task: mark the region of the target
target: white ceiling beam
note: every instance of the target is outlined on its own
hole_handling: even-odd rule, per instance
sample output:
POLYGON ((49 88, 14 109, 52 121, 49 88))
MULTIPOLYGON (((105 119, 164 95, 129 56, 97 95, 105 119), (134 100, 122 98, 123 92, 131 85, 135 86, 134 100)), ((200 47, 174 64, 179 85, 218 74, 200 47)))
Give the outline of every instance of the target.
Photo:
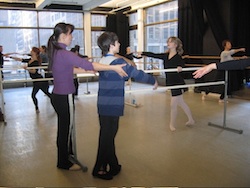
POLYGON ((83 10, 87 10, 88 11, 101 5, 105 3, 111 1, 109 0, 92 0, 87 3, 83 4, 83 10))
POLYGON ((46 6, 52 4, 59 4, 68 5, 66 4, 71 5, 80 5, 82 6, 87 3, 92 2, 91 0, 69 0, 71 1, 67 0, 38 0, 36 3, 36 8, 41 9, 42 9, 46 6))
POLYGON ((42 9, 46 6, 51 4, 52 2, 52 0, 38 0, 36 3, 36 8, 38 9, 42 9))

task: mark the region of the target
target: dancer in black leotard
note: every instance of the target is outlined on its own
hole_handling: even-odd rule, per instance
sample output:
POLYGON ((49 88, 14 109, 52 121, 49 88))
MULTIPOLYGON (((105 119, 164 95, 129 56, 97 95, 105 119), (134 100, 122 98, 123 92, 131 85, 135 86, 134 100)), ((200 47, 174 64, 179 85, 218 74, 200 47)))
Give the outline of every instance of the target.
MULTIPOLYGON (((180 74, 179 72, 182 70, 183 65, 184 67, 184 62, 181 56, 183 52, 182 43, 180 39, 176 37, 169 37, 167 41, 168 51, 169 52, 157 54, 150 52, 142 52, 141 55, 160 59, 164 60, 164 69, 171 68, 177 68, 178 72, 170 72, 166 73, 166 85, 169 86, 177 85, 181 85, 185 84, 184 80, 180 74)), ((193 119, 192 114, 188 106, 185 102, 182 95, 184 91, 184 89, 171 89, 171 111, 170 122, 169 126, 171 131, 175 131, 175 122, 177 115, 177 107, 180 106, 184 111, 188 118, 186 125, 191 125, 195 124, 193 119)))
MULTIPOLYGON (((31 94, 35 107, 36 113, 39 113, 38 101, 36 97, 36 95, 40 89, 50 98, 51 97, 51 93, 49 91, 49 85, 48 81, 33 81, 33 87, 32 94, 31 94)), ((39 57, 40 52, 39 48, 33 47, 30 53, 31 54, 31 58, 25 59, 15 57, 11 57, 11 58, 17 60, 15 61, 20 61, 24 63, 28 63, 28 66, 26 67, 37 67, 41 65, 41 60, 40 55, 39 57)), ((36 79, 40 79, 44 77, 38 72, 38 69, 28 69, 29 73, 31 78, 35 80, 36 79)), ((26 68, 25 66, 24 68, 26 68)))

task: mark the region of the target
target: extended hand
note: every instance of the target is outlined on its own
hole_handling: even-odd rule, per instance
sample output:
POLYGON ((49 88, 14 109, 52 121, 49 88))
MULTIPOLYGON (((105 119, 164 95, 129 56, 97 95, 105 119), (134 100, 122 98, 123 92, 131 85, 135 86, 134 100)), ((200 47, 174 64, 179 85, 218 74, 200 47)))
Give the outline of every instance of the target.
POLYGON ((211 63, 211 64, 205 66, 197 70, 193 73, 193 76, 195 79, 200 78, 206 74, 210 72, 214 69, 218 69, 217 68, 215 63, 211 63))
POLYGON ((123 64, 119 65, 115 65, 115 70, 113 71, 115 71, 122 77, 127 77, 128 75, 127 74, 122 67, 126 66, 126 64, 123 64))

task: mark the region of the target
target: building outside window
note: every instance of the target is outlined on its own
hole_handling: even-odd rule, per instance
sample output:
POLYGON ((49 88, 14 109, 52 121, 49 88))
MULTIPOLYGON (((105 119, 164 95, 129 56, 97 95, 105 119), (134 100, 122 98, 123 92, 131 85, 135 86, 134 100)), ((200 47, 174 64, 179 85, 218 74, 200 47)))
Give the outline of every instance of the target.
MULTIPOLYGON (((145 51, 148 51, 156 53, 162 53, 166 52, 167 48, 167 39, 171 36, 177 36, 178 34, 178 1, 172 1, 156 6, 150 7, 145 10, 146 14, 145 27, 145 51)), ((152 61, 156 68, 158 68, 162 69, 163 67, 163 61, 158 59, 149 58, 145 58, 145 62, 148 62, 147 66, 146 64, 146 69, 151 69, 152 67, 152 61)))
MULTIPOLYGON (((0 10, 0 35, 6 37, 1 37, 0 43, 3 47, 3 53, 17 52, 14 56, 24 58, 29 58, 23 54, 29 54, 32 47, 39 47, 42 45, 46 45, 49 38, 53 32, 53 29, 56 24, 60 22, 72 23, 75 27, 75 31, 73 33, 73 40, 71 45, 69 49, 77 44, 81 46, 82 54, 84 51, 83 14, 81 13, 59 12, 34 11, 24 10, 0 10)), ((22 63, 9 58, 5 58, 4 67, 4 80, 17 79, 24 79, 29 78, 26 71, 22 67, 22 63)))
POLYGON ((92 56, 93 56, 95 61, 98 61, 102 55, 99 46, 97 44, 97 40, 100 35, 105 31, 106 25, 106 15, 96 14, 92 14, 91 17, 91 24, 92 32, 91 30, 92 46, 92 56))
POLYGON ((138 41, 138 35, 137 26, 138 20, 138 16, 137 12, 135 13, 133 13, 129 15, 129 24, 130 28, 134 28, 132 29, 130 29, 129 34, 129 41, 130 47, 132 52, 136 52, 137 51, 138 41))
MULTIPOLYGON (((52 35, 55 24, 61 22, 72 23, 75 27, 72 43, 68 50, 77 45, 81 46, 80 53, 85 55, 84 36, 84 27, 83 12, 54 11, 35 10, 10 10, 0 9, 0 35, 5 37, 0 37, 0 43, 3 47, 3 53, 17 52, 16 56, 25 57, 23 54, 29 54, 32 47, 34 46, 38 47, 42 45, 47 45, 48 38, 52 35)), ((151 51, 157 53, 165 52, 167 50, 166 41, 169 36, 177 36, 178 26, 178 0, 147 8, 145 11, 145 51, 151 51)), ((106 15, 96 14, 91 14, 91 29, 92 51, 92 56, 97 58, 96 60, 101 57, 101 51, 97 44, 97 38, 105 31, 106 23, 106 15)), ((27 74, 23 74, 26 72, 21 67, 22 63, 13 61, 13 59, 5 58, 5 63, 4 67, 16 67, 16 69, 3 70, 5 75, 4 79, 20 79, 27 78, 27 74)), ((137 12, 129 14, 129 26, 130 24, 129 38, 131 51, 137 52, 138 46, 138 30, 137 32, 138 15, 137 12)), ((154 60, 155 62, 159 62, 159 68, 162 68, 162 64, 158 60, 154 60)), ((149 62, 150 58, 145 60, 149 62)))

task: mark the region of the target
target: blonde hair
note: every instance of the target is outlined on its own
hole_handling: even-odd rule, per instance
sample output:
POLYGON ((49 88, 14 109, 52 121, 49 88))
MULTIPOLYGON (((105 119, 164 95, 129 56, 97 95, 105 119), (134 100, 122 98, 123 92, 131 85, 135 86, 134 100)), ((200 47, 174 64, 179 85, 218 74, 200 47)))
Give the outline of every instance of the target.
POLYGON ((177 45, 176 50, 179 55, 182 55, 184 51, 183 49, 183 45, 181 40, 177 37, 173 36, 172 36, 170 37, 169 37, 167 41, 169 41, 173 42, 177 45))

